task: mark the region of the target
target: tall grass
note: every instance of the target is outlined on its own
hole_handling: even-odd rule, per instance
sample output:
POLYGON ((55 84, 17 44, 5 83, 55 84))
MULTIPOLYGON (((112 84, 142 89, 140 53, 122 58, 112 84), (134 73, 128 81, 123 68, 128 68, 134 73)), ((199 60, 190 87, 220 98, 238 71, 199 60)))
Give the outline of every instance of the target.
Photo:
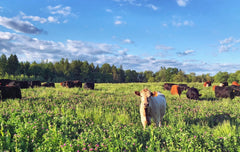
POLYGON ((55 88, 46 88, 22 89, 22 93, 23 99, 8 99, 0 103, 0 151, 240 151, 240 132, 239 128, 240 122, 240 97, 237 97, 232 100, 228 99, 216 99, 211 87, 205 88, 199 83, 191 83, 187 85, 197 87, 202 95, 200 101, 190 100, 186 99, 186 90, 180 97, 171 95, 169 91, 163 90, 163 83, 131 83, 127 84, 96 84, 95 90, 86 90, 82 88, 64 88, 57 84, 55 88), (167 102, 167 111, 160 129, 154 123, 144 130, 140 120, 139 107, 140 101, 139 97, 135 96, 134 91, 139 91, 146 87, 153 91, 159 91, 165 94, 167 102))

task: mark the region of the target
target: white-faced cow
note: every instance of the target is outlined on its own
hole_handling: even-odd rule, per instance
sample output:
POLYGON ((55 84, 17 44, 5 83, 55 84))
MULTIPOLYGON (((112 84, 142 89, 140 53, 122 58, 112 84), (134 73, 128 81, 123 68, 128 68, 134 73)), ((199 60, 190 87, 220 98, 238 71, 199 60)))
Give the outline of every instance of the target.
POLYGON ((135 94, 141 97, 140 112, 142 125, 143 125, 144 130, 146 126, 151 124, 151 119, 152 117, 157 126, 161 127, 161 123, 165 114, 166 108, 166 101, 165 97, 162 93, 158 92, 152 92, 146 88, 141 91, 142 92, 136 91, 135 90, 135 94))

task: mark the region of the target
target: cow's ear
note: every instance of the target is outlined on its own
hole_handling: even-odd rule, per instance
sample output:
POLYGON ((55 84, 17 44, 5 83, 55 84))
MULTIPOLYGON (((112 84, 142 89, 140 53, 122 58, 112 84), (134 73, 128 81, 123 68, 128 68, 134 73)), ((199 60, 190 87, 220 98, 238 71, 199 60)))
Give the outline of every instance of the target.
POLYGON ((154 97, 158 96, 158 92, 156 91, 155 91, 151 93, 151 96, 154 97))
POLYGON ((139 96, 140 96, 140 92, 139 91, 135 91, 135 94, 139 96))

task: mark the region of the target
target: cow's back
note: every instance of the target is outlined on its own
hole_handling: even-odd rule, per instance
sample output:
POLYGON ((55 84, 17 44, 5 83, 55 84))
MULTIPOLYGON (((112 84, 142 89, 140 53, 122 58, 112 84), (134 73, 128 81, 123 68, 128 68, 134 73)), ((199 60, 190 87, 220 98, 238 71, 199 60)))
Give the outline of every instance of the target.
POLYGON ((151 97, 151 101, 150 105, 151 109, 151 114, 154 118, 154 114, 156 114, 160 117, 161 116, 162 118, 165 113, 166 109, 166 99, 164 95, 165 94, 163 94, 159 92, 158 91, 158 95, 154 97, 151 97))

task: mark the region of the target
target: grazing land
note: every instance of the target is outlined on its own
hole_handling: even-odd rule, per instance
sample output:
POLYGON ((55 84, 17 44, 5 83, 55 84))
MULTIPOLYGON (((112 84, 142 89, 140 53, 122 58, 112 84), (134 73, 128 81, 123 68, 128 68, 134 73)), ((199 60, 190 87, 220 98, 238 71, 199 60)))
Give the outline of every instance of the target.
POLYGON ((188 86, 197 88, 202 95, 198 101, 194 100, 190 100, 186 98, 186 90, 180 96, 176 95, 171 95, 170 91, 163 90, 163 83, 131 83, 125 84, 97 83, 94 90, 86 90, 82 88, 65 88, 56 83, 56 88, 45 88, 41 87, 37 88, 21 89, 22 93, 22 99, 10 99, 0 102, 0 151, 76 151, 176 151, 240 151, 240 96, 233 99, 216 99, 211 87, 203 87, 203 83, 189 83, 188 86), (166 96, 167 106, 167 110, 161 128, 156 127, 154 122, 144 130, 141 123, 139 111, 140 98, 134 94, 134 91, 139 91, 146 87, 152 91, 160 91, 166 96))

